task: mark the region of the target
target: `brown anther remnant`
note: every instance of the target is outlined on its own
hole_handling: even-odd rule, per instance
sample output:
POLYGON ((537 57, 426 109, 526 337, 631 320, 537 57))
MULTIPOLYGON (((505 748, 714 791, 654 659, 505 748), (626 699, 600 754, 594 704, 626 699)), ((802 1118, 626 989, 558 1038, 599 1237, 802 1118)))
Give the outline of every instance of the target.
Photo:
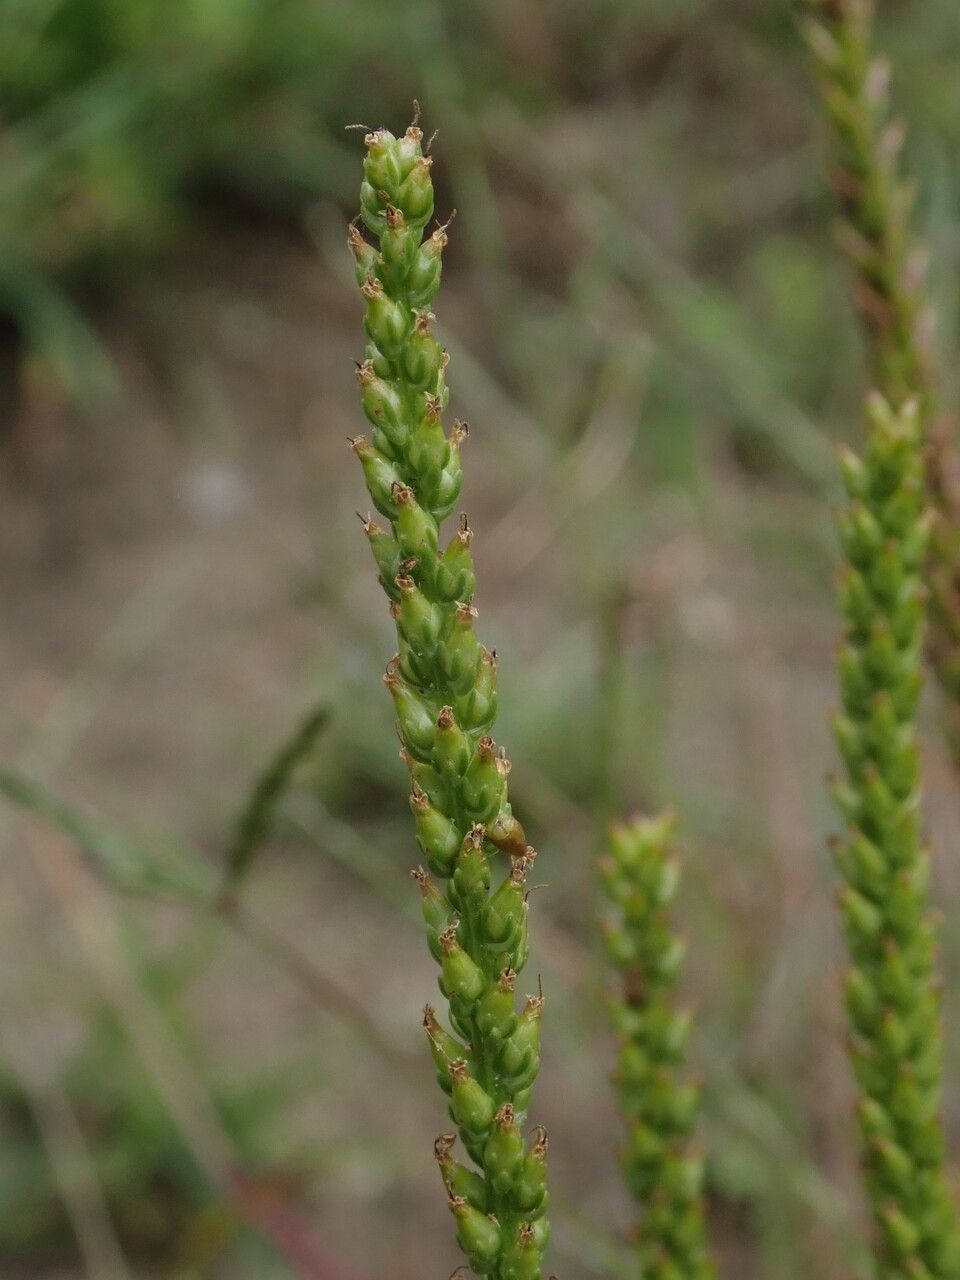
POLYGON ((367 147, 371 149, 382 142, 387 132, 386 128, 379 127, 365 134, 364 142, 367 147))
POLYGON ((416 589, 416 585, 412 578, 405 574, 401 573, 396 575, 395 584, 402 594, 408 594, 416 589))
POLYGON ((450 433, 449 441, 452 447, 459 448, 469 435, 469 424, 458 419, 454 423, 450 433))
POLYGON ((442 949, 447 953, 451 952, 459 945, 457 941, 456 934, 459 922, 453 921, 443 929, 438 936, 438 940, 442 949))
POLYGON ((536 850, 533 846, 528 844, 521 856, 525 859, 528 867, 532 866, 538 855, 536 850))
POLYGON ((406 576, 411 576, 413 571, 419 567, 419 559, 416 557, 410 557, 400 562, 399 571, 406 576))
POLYGON ((548 1137, 546 1129, 542 1125, 538 1125, 535 1130, 535 1141, 533 1149, 533 1154, 542 1159, 545 1158, 548 1147, 548 1137))
POLYGON ((485 829, 482 823, 474 823, 467 835, 466 839, 470 841, 476 849, 481 850, 484 844, 486 835, 485 829))
POLYGON ((416 319, 414 329, 416 333, 422 336, 429 334, 430 323, 435 317, 433 313, 425 309, 416 312, 416 319))
POLYGON ((392 204, 388 204, 384 212, 385 219, 388 227, 394 230, 401 228, 404 224, 404 217, 402 211, 392 204))
POLYGON ((399 662, 399 657, 395 656, 388 664, 383 677, 384 682, 390 690, 402 685, 402 681, 398 672, 397 666, 399 662))
MULTIPOLYGON (((425 812, 430 806, 429 796, 415 781, 412 785, 410 800, 412 806, 420 812, 425 812)), ((423 874, 423 867, 411 872, 414 878, 418 878, 418 872, 423 874)))
POLYGON ((496 768, 501 777, 506 778, 511 770, 512 764, 506 756, 505 751, 502 747, 499 750, 496 762, 496 768))
POLYGON ((366 360, 356 366, 356 375, 362 387, 376 380, 376 374, 371 360, 366 360))
POLYGON ((439 420, 442 414, 442 404, 439 396, 435 394, 428 394, 425 398, 425 415, 428 419, 439 420))
POLYGON ((430 878, 422 866, 419 866, 410 870, 410 875, 416 882, 422 891, 426 892, 429 888, 431 884, 430 878))
POLYGON ((394 481, 391 487, 391 499, 399 505, 405 506, 413 504, 415 500, 415 496, 412 488, 398 481, 394 481))
POLYGON ((469 546, 472 539, 472 531, 469 526, 466 513, 460 513, 458 520, 458 525, 456 537, 464 546, 469 546))
POLYGON ((510 877, 515 885, 521 886, 525 883, 528 870, 528 863, 526 857, 518 857, 513 860, 511 867, 510 877))
POLYGON ((399 607, 395 602, 391 602, 388 611, 393 621, 395 622, 399 620, 400 612, 399 607))
POLYGON ((370 276, 360 287, 361 293, 369 300, 375 300, 385 297, 383 286, 375 276, 370 276))
POLYGON ((448 1204, 451 1211, 454 1215, 459 1216, 466 1212, 468 1205, 467 1199, 463 1196, 451 1194, 448 1199, 448 1204))
POLYGON ((534 1230, 530 1223, 522 1222, 518 1229, 517 1237, 519 1243, 522 1248, 526 1248, 533 1247, 535 1242, 534 1230))
POLYGON ((445 371, 449 364, 451 359, 449 351, 444 347, 441 352, 440 367, 441 371, 445 371))
POLYGON ((512 968, 508 967, 502 971, 498 980, 498 984, 501 991, 506 994, 514 991, 516 980, 518 975, 512 968))
POLYGON ((360 255, 368 245, 358 228, 355 220, 349 224, 348 229, 347 246, 358 259, 360 255))
POLYGON ((439 730, 449 730, 455 725, 455 715, 452 707, 448 705, 441 708, 436 723, 439 730))
POLYGON ((494 1122, 498 1127, 505 1128, 512 1126, 515 1122, 515 1111, 513 1105, 509 1102, 505 1102, 496 1112, 494 1118, 494 1122))
POLYGON ((528 995, 523 1009, 521 1014, 540 1017, 544 1004, 544 997, 540 995, 534 996, 528 995))
POLYGON ((422 1024, 424 1029, 431 1038, 435 1039, 441 1028, 436 1016, 435 1009, 429 1004, 425 1004, 423 1013, 422 1024))
POLYGON ((458 603, 456 609, 456 620, 461 623, 472 624, 479 615, 477 609, 470 604, 462 603, 458 603))
POLYGON ((476 751, 478 759, 483 763, 487 763, 493 759, 495 754, 495 745, 492 738, 489 734, 485 734, 478 740, 476 751))
POLYGON ((365 533, 368 537, 372 537, 373 535, 386 532, 372 517, 372 513, 368 512, 365 517, 361 512, 355 513, 361 521, 365 533))
POLYGON ((434 1143, 434 1155, 438 1162, 442 1164, 449 1159, 450 1153, 456 1142, 456 1135, 451 1133, 446 1133, 438 1136, 434 1143))
POLYGON ((432 167, 433 162, 433 158, 430 156, 421 155, 416 158, 414 162, 414 168, 419 169, 428 173, 432 167))
POLYGON ((459 1058, 450 1062, 449 1067, 450 1074, 454 1080, 465 1080, 468 1076, 468 1064, 465 1058, 459 1058))

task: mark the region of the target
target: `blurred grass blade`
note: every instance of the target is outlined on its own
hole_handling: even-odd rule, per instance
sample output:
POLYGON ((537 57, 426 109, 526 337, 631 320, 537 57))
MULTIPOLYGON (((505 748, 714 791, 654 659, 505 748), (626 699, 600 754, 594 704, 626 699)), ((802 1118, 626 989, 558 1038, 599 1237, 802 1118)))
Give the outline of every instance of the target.
POLYGON ((15 770, 0 767, 0 795, 19 808, 76 840, 89 861, 115 887, 127 893, 174 896, 179 899, 200 902, 209 899, 216 889, 214 872, 198 859, 190 858, 170 846, 147 848, 112 825, 63 800, 47 788, 15 770))
POLYGON ((250 792, 246 802, 235 821, 226 857, 225 888, 232 893, 238 889, 269 832, 278 802, 288 787, 297 768, 312 752, 330 719, 329 707, 324 703, 313 707, 275 753, 250 792))

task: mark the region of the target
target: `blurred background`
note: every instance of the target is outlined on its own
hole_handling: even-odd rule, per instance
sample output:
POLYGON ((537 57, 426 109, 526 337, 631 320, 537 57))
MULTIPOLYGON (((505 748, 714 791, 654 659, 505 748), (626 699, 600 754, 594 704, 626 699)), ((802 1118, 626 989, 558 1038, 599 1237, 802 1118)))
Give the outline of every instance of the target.
MULTIPOLYGON (((5 1280, 365 1280, 447 1276, 460 1261, 430 1147, 447 1121, 418 1025, 436 974, 421 937, 405 779, 380 678, 392 630, 354 511, 366 498, 345 437, 362 427, 352 363, 364 345, 344 226, 356 208, 362 145, 348 123, 405 127, 417 97, 434 144, 439 213, 457 209, 437 308, 458 413, 472 424, 463 502, 476 532, 481 636, 501 652, 501 739, 513 760, 513 802, 541 852, 528 983, 541 976, 547 1003, 544 1061, 534 1116, 550 1129, 555 1268, 563 1278, 622 1276, 630 1208, 619 1182, 591 878, 599 824, 612 814, 676 803, 683 813, 686 996, 696 1004, 712 1229, 725 1277, 776 1279, 865 1275, 851 1105, 837 995, 841 961, 825 842, 833 823, 822 780, 834 761, 827 720, 832 700, 834 442, 856 438, 863 367, 845 272, 832 243, 826 148, 793 6, 771 0, 0 0, 0 843, 0 1275, 5 1280), (236 868, 236 912, 213 907, 226 865, 236 868)), ((953 0, 890 0, 879 7, 930 252, 947 410, 957 402, 960 301, 960 10, 953 0)), ((939 737, 931 691, 925 759, 938 900, 950 922, 960 913, 960 790, 939 737)), ((945 929, 949 1132, 960 1152, 960 932, 945 929)))

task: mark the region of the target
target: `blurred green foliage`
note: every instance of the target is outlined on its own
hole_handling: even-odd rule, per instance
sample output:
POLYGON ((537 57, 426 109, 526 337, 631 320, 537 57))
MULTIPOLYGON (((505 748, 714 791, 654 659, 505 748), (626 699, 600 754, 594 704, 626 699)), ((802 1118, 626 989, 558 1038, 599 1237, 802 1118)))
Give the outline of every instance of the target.
MULTIPOLYGON (((459 208, 450 256, 452 387, 481 425, 469 497, 488 574, 489 638, 503 650, 503 737, 514 760, 517 801, 550 869, 544 914, 578 961, 562 1000, 551 990, 551 1072, 582 1108, 603 1106, 605 1060, 586 955, 585 881, 595 816, 673 800, 682 807, 692 851, 686 882, 692 977, 701 1000, 700 1043, 714 1228, 731 1274, 839 1277, 860 1266, 846 1187, 835 1186, 845 1097, 831 1097, 809 1046, 839 1043, 830 1022, 831 905, 817 859, 827 825, 820 780, 827 761, 821 684, 830 680, 833 438, 853 431, 863 374, 845 275, 832 245, 818 107, 789 0, 0 0, 0 314, 75 397, 91 399, 111 386, 110 359, 97 336, 103 298, 139 288, 180 318, 164 270, 186 246, 222 237, 229 253, 235 223, 317 230, 318 252, 348 274, 339 212, 353 207, 357 140, 343 128, 354 121, 402 127, 417 96, 441 157, 441 209, 459 208), (785 755, 798 777, 776 784, 785 755)), ((336 732, 321 740, 308 779, 280 806, 276 843, 256 865, 265 879, 306 852, 341 877, 342 905, 382 913, 390 945, 420 955, 417 909, 404 881, 408 821, 378 670, 388 653, 382 614, 365 613, 350 579, 355 531, 338 526, 337 475, 318 468, 294 542, 321 512, 317 562, 289 589, 289 610, 317 623, 336 671, 310 670, 302 702, 329 686, 336 732)), ((165 1247, 206 1212, 210 1195, 117 1022, 84 1008, 90 1026, 62 1078, 130 1255, 165 1247)), ((960 333, 960 8, 954 0, 881 0, 881 42, 895 63, 894 100, 909 120, 908 150, 938 303, 945 403, 957 405, 960 333)), ((0 1093, 0 1264, 75 1252, 25 1091, 8 1075, 0 1093)), ((215 1068, 209 1044, 198 1069, 233 1140, 255 1167, 279 1109, 293 1111, 300 1079, 263 1069, 248 1085, 215 1068)), ((173 824, 222 851, 240 783, 221 788, 202 771, 186 798, 164 795, 173 824)), ((225 707, 224 756, 254 778, 265 763, 262 722, 225 707)), ((576 1217, 557 1205, 564 1273, 609 1274, 601 1249, 577 1245, 576 1217)), ((128 889, 176 871, 174 858, 137 868, 127 844, 111 838, 102 854, 128 889)), ((373 1200, 385 1233, 402 1215, 410 1171, 392 1150, 385 1176, 392 1213, 373 1200)), ((554 1141, 562 1196, 564 1141, 572 1174, 595 1155, 596 1134, 570 1131, 554 1141)), ((332 1126, 318 1141, 339 1180, 344 1146, 355 1159, 363 1141, 332 1126)), ((192 1044, 181 1014, 190 982, 163 994, 173 1036, 192 1044)), ((122 773, 103 787, 105 808, 120 794, 139 820, 140 794, 122 773)), ((312 1076, 336 1101, 359 1088, 333 1069, 312 1076)), ((137 936, 158 971, 176 971, 183 958, 137 936)), ((103 843, 103 824, 72 822, 81 844, 103 843)), ((949 1005, 960 946, 945 937, 949 1005)), ((268 636, 273 595, 248 625, 268 636)), ((411 1110, 419 1095, 392 1078, 411 1110)), ((588 1206, 605 1227, 617 1210, 588 1206)))

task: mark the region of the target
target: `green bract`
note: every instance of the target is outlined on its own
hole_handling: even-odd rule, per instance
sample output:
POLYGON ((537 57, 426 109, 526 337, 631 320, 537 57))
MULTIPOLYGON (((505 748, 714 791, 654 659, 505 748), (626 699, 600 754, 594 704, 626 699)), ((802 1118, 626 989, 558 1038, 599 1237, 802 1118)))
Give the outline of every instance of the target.
POLYGON ((398 139, 383 128, 368 134, 360 216, 380 245, 370 245, 353 225, 348 238, 365 304, 368 347, 357 374, 371 434, 351 442, 361 463, 371 500, 389 528, 368 517, 363 523, 397 629, 398 650, 385 675, 408 768, 417 841, 426 867, 413 872, 421 890, 428 943, 440 966, 439 985, 449 1007, 451 1030, 444 1029, 429 1005, 423 1021, 441 1087, 450 1097, 450 1112, 475 1171, 454 1160, 454 1135, 438 1138, 436 1152, 461 1246, 475 1272, 502 1280, 539 1280, 547 1237, 545 1169, 546 1137, 539 1129, 528 1146, 521 1135, 532 1083, 538 1071, 541 996, 530 996, 518 1012, 513 988, 527 958, 527 871, 535 855, 506 798, 509 763, 490 735, 496 712, 496 658, 476 637, 471 532, 464 516, 446 544, 439 527, 456 506, 462 482, 460 450, 468 431, 461 422, 444 432, 447 355, 432 335, 430 304, 439 286, 445 227, 423 236, 434 206, 429 157, 422 154, 420 129, 413 125, 398 139))
POLYGON ((877 1226, 878 1274, 885 1280, 960 1277, 960 1237, 955 1206, 943 1175, 943 1142, 940 1130, 941 1034, 934 968, 935 929, 927 904, 928 854, 921 845, 916 709, 919 695, 925 589, 921 579, 931 522, 925 509, 920 419, 916 401, 895 412, 877 393, 868 402, 868 441, 863 459, 847 454, 842 466, 849 501, 838 519, 845 564, 839 594, 846 629, 839 664, 841 710, 835 719, 835 733, 847 775, 833 790, 847 830, 834 849, 842 883, 840 902, 851 967, 844 987, 853 1065, 861 1091, 859 1118, 864 1147, 866 1183, 877 1226))
POLYGON ((668 992, 679 974, 684 947, 670 928, 668 913, 678 887, 678 863, 669 854, 676 819, 670 814, 651 820, 638 819, 612 829, 599 873, 612 909, 601 925, 610 962, 622 977, 622 990, 611 1003, 614 1024, 621 1037, 615 1078, 627 1127, 627 1141, 621 1155, 626 1179, 641 1209, 636 1238, 642 1280, 709 1280, 715 1273, 706 1249, 701 1191, 703 1162, 692 1149, 690 1140, 698 1102, 698 1089, 681 1078, 690 1023, 689 1015, 672 1007, 668 992))
POLYGON ((865 335, 872 385, 897 409, 908 399, 915 398, 927 453, 926 484, 929 500, 938 517, 931 536, 925 575, 930 595, 930 625, 927 645, 938 683, 944 691, 946 720, 955 762, 960 768, 960 600, 955 583, 960 559, 960 496, 952 479, 957 470, 942 432, 934 433, 936 415, 930 365, 932 313, 924 297, 924 260, 910 234, 913 187, 899 172, 903 130, 891 115, 888 65, 872 51, 873 0, 808 0, 807 39, 815 59, 834 143, 833 181, 841 206, 839 241, 856 274, 855 299, 865 335))

